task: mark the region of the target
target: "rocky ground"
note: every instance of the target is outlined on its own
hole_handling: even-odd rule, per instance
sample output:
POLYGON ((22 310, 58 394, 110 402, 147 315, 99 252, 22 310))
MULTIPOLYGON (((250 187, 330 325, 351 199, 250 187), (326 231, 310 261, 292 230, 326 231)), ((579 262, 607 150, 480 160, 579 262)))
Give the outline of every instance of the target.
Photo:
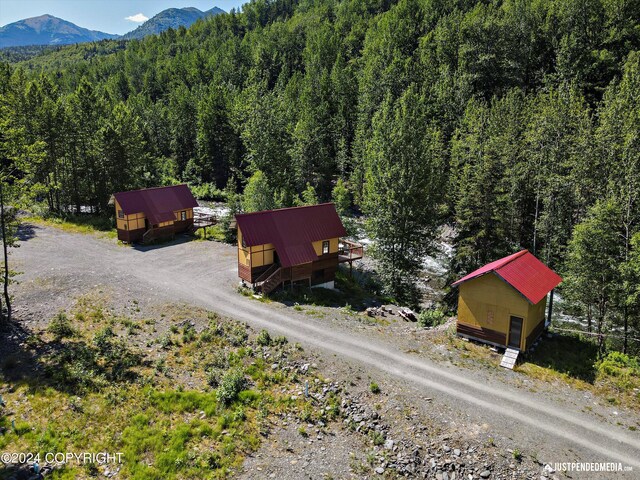
MULTIPOLYGON (((256 311, 254 318, 259 325, 263 315, 287 315, 301 324, 321 324, 325 329, 384 344, 409 356, 436 362, 444 371, 463 369, 487 384, 516 388, 577 411, 585 409, 600 421, 616 424, 622 416, 634 426, 638 422, 637 414, 612 406, 588 393, 563 385, 550 385, 470 359, 466 351, 450 343, 446 325, 432 330, 421 329, 394 314, 371 318, 350 309, 278 302, 262 303, 256 299, 241 299, 235 288, 235 249, 212 242, 175 242, 164 249, 131 252, 130 247, 113 245, 111 240, 59 233, 53 229, 36 227, 14 257, 16 269, 23 272, 14 288, 16 320, 27 332, 45 329, 53 313, 71 307, 86 295, 101 298, 113 312, 125 314, 141 322, 153 317, 153 328, 144 329, 130 339, 153 360, 159 355, 157 340, 169 331, 177 310, 187 320, 192 303, 204 303, 199 294, 188 304, 171 301, 171 297, 185 298, 206 284, 206 302, 223 309, 227 303, 247 305, 247 311, 256 311)), ((306 361, 300 365, 274 363, 274 368, 301 368, 304 364, 322 380, 308 387, 316 411, 333 406, 338 399, 339 414, 333 421, 320 424, 284 412, 271 420, 270 433, 258 450, 247 456, 240 478, 387 478, 406 477, 429 478, 561 478, 545 463, 574 458, 571 449, 563 449, 555 456, 534 431, 530 440, 520 431, 509 432, 509 425, 496 418, 494 423, 438 395, 424 396, 424 391, 391 373, 369 368, 364 364, 322 349, 305 347, 306 361), (372 382, 379 384, 380 392, 372 393, 372 382)), ((175 380, 188 388, 202 388, 202 380, 183 372, 175 380)), ((305 396, 304 382, 286 394, 294 396, 305 396)), ((600 476, 582 475, 573 478, 604 478, 600 476)), ((202 328, 196 319, 195 330, 202 328)))

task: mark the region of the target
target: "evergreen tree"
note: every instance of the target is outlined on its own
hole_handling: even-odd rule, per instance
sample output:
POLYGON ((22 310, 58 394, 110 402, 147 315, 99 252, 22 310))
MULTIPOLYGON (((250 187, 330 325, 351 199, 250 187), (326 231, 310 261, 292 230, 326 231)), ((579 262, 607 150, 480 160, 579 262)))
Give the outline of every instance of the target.
POLYGON ((418 301, 416 282, 425 255, 434 251, 438 224, 437 209, 442 194, 442 145, 439 131, 430 125, 422 108, 423 100, 412 85, 396 102, 388 95, 374 118, 372 138, 367 145, 367 167, 364 194, 364 211, 369 216, 365 227, 374 240, 373 253, 380 265, 385 292, 402 301, 415 305, 418 301))

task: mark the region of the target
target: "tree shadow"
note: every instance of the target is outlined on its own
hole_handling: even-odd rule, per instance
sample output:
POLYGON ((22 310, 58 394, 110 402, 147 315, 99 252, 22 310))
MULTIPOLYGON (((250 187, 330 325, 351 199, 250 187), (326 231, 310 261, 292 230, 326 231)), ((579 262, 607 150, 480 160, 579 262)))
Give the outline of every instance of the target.
POLYGON ((60 339, 45 341, 19 322, 12 322, 0 332, 0 381, 9 384, 9 388, 26 385, 31 392, 44 388, 52 388, 58 391, 72 395, 79 395, 92 391, 98 391, 108 383, 128 382, 135 381, 137 374, 130 368, 143 364, 142 356, 129 350, 124 343, 115 336, 102 339, 102 343, 93 342, 74 336, 65 340, 60 339))
POLYGON ((269 299, 287 306, 294 306, 302 305, 352 309, 356 311, 362 311, 369 307, 376 307, 389 302, 388 299, 381 298, 376 292, 377 286, 376 280, 368 271, 353 271, 351 276, 346 267, 340 266, 336 275, 335 290, 319 287, 310 288, 308 283, 301 282, 292 286, 287 285, 279 288, 268 295, 269 299))
POLYGON ((177 234, 174 238, 170 239, 158 240, 147 244, 133 243, 132 248, 137 251, 144 252, 151 251, 163 248, 182 244, 193 241, 197 238, 193 236, 185 233, 183 234, 177 234))
POLYGON ((555 333, 552 337, 543 337, 535 349, 526 354, 525 360, 530 363, 562 373, 574 378, 593 384, 596 378, 596 369, 595 364, 598 358, 598 349, 595 343, 578 336, 559 334, 555 333))
POLYGON ((20 242, 25 242, 37 236, 36 230, 40 228, 30 223, 23 223, 18 226, 16 236, 20 242))

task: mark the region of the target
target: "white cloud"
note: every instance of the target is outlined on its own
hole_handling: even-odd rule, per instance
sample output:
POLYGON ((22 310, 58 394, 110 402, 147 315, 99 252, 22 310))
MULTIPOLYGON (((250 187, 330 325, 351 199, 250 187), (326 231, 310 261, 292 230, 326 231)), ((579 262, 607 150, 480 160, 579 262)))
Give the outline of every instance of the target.
POLYGON ((147 18, 143 13, 138 13, 136 14, 131 16, 125 17, 125 21, 126 20, 136 23, 142 23, 148 20, 148 16, 147 18))

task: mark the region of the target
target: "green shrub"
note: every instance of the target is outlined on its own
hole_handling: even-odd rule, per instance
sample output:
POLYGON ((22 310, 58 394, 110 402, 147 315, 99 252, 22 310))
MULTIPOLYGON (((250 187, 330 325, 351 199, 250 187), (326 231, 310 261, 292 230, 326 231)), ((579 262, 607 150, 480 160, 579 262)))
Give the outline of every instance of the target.
POLYGON ((374 382, 371 382, 369 387, 371 392, 375 394, 376 394, 380 393, 380 388, 378 384, 374 382))
POLYGON ((272 341, 272 340, 268 331, 263 329, 259 333, 256 340, 257 343, 262 346, 267 346, 271 345, 272 341))
POLYGON ((247 383, 243 373, 240 369, 234 369, 226 372, 223 377, 217 390, 217 399, 224 405, 229 405, 235 400, 240 392, 245 389, 247 383))
POLYGON ((217 388, 220 384, 221 375, 221 371, 217 369, 212 369, 207 372, 207 381, 208 385, 214 388, 217 388))
POLYGON ((64 312, 60 312, 50 323, 47 329, 47 331, 53 335, 56 340, 62 340, 60 339, 71 337, 75 335, 75 332, 71 325, 70 321, 64 312))
POLYGON ((424 328, 429 327, 434 327, 442 324, 446 321, 446 317, 442 311, 438 309, 428 309, 419 313, 417 322, 419 326, 424 328))
POLYGON ((637 357, 630 356, 620 352, 615 351, 609 353, 595 364, 597 372, 597 379, 601 381, 609 381, 622 390, 631 390, 640 386, 640 364, 637 357))

